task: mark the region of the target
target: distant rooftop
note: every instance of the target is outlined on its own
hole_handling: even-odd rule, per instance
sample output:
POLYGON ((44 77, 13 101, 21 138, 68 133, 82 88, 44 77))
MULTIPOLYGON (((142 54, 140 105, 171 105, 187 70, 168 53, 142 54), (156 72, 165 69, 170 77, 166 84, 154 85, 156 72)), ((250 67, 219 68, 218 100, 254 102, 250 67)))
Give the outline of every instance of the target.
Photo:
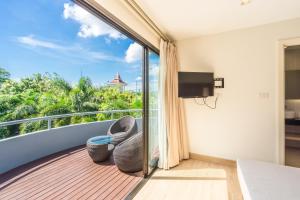
POLYGON ((117 73, 112 81, 110 81, 110 84, 117 84, 122 85, 126 85, 128 84, 124 81, 122 79, 118 71, 117 73))

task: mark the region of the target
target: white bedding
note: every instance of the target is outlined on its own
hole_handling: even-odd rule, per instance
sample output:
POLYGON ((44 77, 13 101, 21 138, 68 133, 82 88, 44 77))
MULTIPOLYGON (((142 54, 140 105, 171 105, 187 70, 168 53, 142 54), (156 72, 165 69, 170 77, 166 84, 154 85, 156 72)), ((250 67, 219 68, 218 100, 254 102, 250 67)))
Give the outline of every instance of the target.
POLYGON ((243 195, 245 200, 300 200, 300 168, 296 168, 278 165, 276 164, 264 162, 249 160, 238 160, 237 163, 238 176, 243 195))

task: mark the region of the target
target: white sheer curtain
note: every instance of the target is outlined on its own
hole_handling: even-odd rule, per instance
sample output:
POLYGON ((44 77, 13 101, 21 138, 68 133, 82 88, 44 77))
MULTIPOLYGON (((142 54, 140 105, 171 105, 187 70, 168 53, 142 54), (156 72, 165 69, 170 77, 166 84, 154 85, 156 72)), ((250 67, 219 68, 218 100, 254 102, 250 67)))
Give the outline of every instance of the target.
POLYGON ((160 112, 159 117, 159 143, 160 157, 158 165, 160 168, 167 169, 178 165, 181 160, 189 158, 189 153, 186 130, 185 123, 185 119, 183 109, 183 104, 178 97, 178 72, 177 51, 175 45, 169 42, 165 42, 164 40, 161 40, 160 45, 160 78, 159 95, 160 101, 159 108, 160 112))

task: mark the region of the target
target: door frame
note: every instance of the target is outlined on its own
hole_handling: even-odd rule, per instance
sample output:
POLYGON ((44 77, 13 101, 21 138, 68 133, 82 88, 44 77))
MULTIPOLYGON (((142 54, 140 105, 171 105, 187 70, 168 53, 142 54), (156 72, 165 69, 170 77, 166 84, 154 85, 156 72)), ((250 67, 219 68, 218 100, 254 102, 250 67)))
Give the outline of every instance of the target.
POLYGON ((142 77, 143 83, 143 171, 144 177, 147 177, 149 173, 148 170, 148 155, 149 149, 148 151, 149 141, 149 135, 148 137, 149 131, 149 54, 149 50, 146 46, 145 48, 144 46, 142 55, 143 59, 143 79, 142 77))
POLYGON ((277 56, 278 54, 277 67, 277 88, 276 109, 276 125, 277 123, 276 132, 277 136, 276 149, 276 161, 278 164, 285 165, 285 66, 284 62, 285 56, 285 48, 292 46, 300 45, 300 37, 295 37, 297 38, 283 39, 278 41, 277 56))

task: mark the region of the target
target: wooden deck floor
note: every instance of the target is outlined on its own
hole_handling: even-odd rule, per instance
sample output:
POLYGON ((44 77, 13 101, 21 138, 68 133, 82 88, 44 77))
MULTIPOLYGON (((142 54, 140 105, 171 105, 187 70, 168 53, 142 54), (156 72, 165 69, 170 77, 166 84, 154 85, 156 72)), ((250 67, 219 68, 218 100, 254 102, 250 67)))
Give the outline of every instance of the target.
POLYGON ((91 161, 85 147, 77 147, 30 163, 10 171, 4 174, 0 175, 0 200, 9 199, 80 199, 124 199, 127 195, 142 179, 141 173, 133 174, 127 174, 120 172, 110 159, 109 161, 97 164, 91 161))

